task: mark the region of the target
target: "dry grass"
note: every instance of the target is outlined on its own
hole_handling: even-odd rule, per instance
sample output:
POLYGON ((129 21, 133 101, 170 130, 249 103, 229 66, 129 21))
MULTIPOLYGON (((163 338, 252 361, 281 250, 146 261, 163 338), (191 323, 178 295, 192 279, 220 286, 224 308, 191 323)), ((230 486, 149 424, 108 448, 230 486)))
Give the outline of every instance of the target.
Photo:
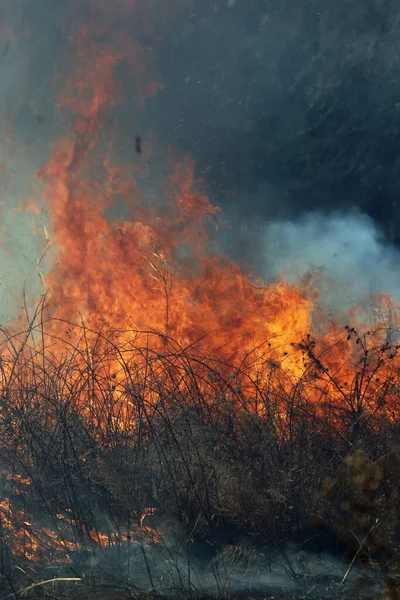
POLYGON ((341 407, 323 401, 316 407, 309 390, 316 385, 322 394, 335 383, 310 337, 297 346, 305 357, 304 376, 295 382, 281 364, 267 360, 255 379, 246 360, 240 366, 228 365, 194 347, 184 349, 164 336, 159 344, 153 341, 157 334, 132 332, 129 336, 103 329, 91 333, 83 325, 59 324, 59 331, 70 329, 71 343, 62 354, 59 340, 51 332, 54 321, 46 323, 40 309, 24 332, 14 335, 4 329, 0 372, 2 396, 0 402, 0 587, 3 598, 44 597, 132 598, 146 590, 154 596, 162 592, 174 597, 205 597, 208 588, 221 597, 235 595, 235 571, 249 572, 249 580, 265 568, 271 556, 281 556, 287 578, 298 576, 285 549, 289 541, 304 543, 311 520, 322 525, 332 555, 342 552, 331 540, 341 539, 349 562, 343 565, 343 584, 360 560, 382 569, 393 598, 397 588, 398 518, 399 497, 398 464, 399 426, 388 417, 383 396, 371 411, 374 389, 366 379, 367 359, 374 355, 374 378, 386 378, 383 386, 395 412, 397 373, 393 366, 389 381, 387 365, 396 349, 360 345, 361 360, 341 407), (214 586, 207 588, 198 576, 199 569, 214 586))

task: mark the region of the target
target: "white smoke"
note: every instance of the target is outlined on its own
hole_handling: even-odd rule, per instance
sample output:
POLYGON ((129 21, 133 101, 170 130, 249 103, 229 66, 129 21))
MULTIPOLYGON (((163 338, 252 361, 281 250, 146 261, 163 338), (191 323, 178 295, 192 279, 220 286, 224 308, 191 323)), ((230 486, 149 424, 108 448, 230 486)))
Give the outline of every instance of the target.
POLYGON ((244 553, 241 547, 226 547, 217 558, 198 560, 183 550, 179 550, 164 539, 159 545, 134 544, 119 548, 101 548, 97 554, 89 558, 87 564, 80 557, 76 557, 75 573, 79 570, 85 577, 88 572, 101 583, 106 582, 109 587, 118 587, 127 581, 139 591, 146 593, 157 592, 166 599, 189 594, 193 597, 242 597, 281 596, 289 594, 303 597, 318 598, 322 597, 331 598, 345 597, 350 593, 358 598, 369 597, 371 593, 379 594, 385 587, 382 575, 377 568, 366 569, 355 565, 342 584, 347 568, 346 562, 332 555, 307 553, 289 545, 285 548, 284 553, 266 550, 263 554, 247 549, 244 553))
POLYGON ((354 211, 327 215, 316 212, 307 214, 294 221, 279 221, 264 225, 262 232, 257 262, 261 274, 267 279, 276 278, 285 275, 289 281, 298 282, 308 274, 320 271, 321 302, 333 311, 341 311, 352 308, 356 304, 373 295, 389 291, 395 301, 400 295, 400 252, 388 242, 372 220, 363 214, 354 211))

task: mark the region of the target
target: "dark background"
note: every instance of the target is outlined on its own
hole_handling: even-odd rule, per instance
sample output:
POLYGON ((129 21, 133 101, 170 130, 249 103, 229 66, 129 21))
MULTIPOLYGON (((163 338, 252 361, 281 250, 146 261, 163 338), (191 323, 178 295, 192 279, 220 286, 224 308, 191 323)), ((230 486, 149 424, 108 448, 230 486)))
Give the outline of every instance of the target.
MULTIPOLYGON (((122 25, 143 41, 143 22, 150 22, 153 32, 155 65, 165 86, 148 107, 147 117, 162 140, 192 154, 199 174, 224 189, 237 191, 236 208, 241 214, 268 217, 292 217, 316 208, 327 210, 353 206, 359 207, 379 223, 396 243, 400 242, 395 204, 399 193, 400 73, 400 8, 394 0, 235 0, 196 0, 181 11, 158 11, 156 3, 143 3, 141 24, 136 11, 122 25), (272 186, 278 192, 279 202, 268 193, 272 186)), ((18 0, 8 5, 15 22, 31 30, 29 78, 34 92, 54 75, 54 61, 66 49, 67 40, 80 16, 76 10, 89 14, 89 2, 70 2, 66 0, 18 0), (59 25, 69 21, 71 30, 59 25)), ((119 114, 125 121, 127 139, 132 137, 129 97, 119 114)), ((119 13, 110 9, 110 34, 119 13)), ((11 49, 4 47, 2 59, 6 61, 11 49)))
POLYGON ((120 125, 120 146, 135 161, 144 159, 135 153, 135 134, 140 133, 145 152, 149 131, 153 131, 166 157, 169 146, 192 155, 196 166, 196 175, 206 181, 209 193, 233 225, 231 230, 220 235, 223 245, 238 260, 255 264, 265 278, 277 277, 283 268, 294 279, 308 268, 324 268, 329 276, 347 283, 356 278, 362 293, 389 289, 394 293, 400 290, 398 246, 400 242, 398 197, 399 193, 400 97, 400 7, 395 0, 194 0, 170 3, 140 0, 131 12, 121 0, 111 3, 80 0, 3 0, 0 22, 11 21, 16 30, 29 29, 30 37, 5 44, 0 52, 0 117, 13 117, 13 134, 23 142, 26 157, 38 166, 46 159, 48 144, 57 139, 54 75, 61 70, 71 37, 80 22, 93 17, 112 45, 117 27, 128 33, 149 51, 164 88, 146 104, 144 112, 137 112, 137 93, 133 79, 121 71, 127 97, 114 114, 120 125), (293 268, 291 260, 299 257, 304 266, 293 268), (25 67, 22 56, 29 56, 29 66, 25 67), (102 11, 92 10, 101 4, 102 11))
POLYGON ((168 118, 160 119, 160 128, 168 140, 177 137, 182 148, 194 156, 200 173, 224 187, 238 190, 236 211, 246 216, 255 214, 267 218, 292 218, 316 208, 327 211, 356 206, 369 215, 380 225, 392 241, 399 243, 397 200, 399 192, 400 97, 399 26, 400 6, 391 0, 287 1, 283 0, 238 2, 229 10, 224 2, 197 2, 195 15, 184 23, 174 23, 159 65, 168 84, 162 95, 162 102, 169 107, 168 118), (275 198, 271 198, 270 188, 275 188, 275 198))

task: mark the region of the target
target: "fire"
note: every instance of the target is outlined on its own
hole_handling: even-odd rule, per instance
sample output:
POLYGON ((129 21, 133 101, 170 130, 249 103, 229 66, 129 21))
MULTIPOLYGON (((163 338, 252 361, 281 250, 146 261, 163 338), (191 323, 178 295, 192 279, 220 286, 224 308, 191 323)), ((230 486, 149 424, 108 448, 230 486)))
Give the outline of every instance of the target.
MULTIPOLYGON (((0 379, 3 394, 0 415, 12 440, 18 439, 17 425, 28 411, 36 412, 52 432, 47 446, 60 432, 62 419, 71 419, 73 429, 86 426, 92 439, 104 445, 115 435, 144 439, 151 434, 143 425, 150 413, 160 420, 166 407, 173 412, 178 397, 189 404, 202 401, 210 412, 232 409, 266 417, 287 437, 285 426, 295 410, 310 410, 318 428, 318 418, 326 414, 338 433, 347 414, 359 418, 382 412, 394 419, 398 417, 397 398, 400 384, 398 348, 388 340, 383 318, 377 318, 372 334, 363 326, 344 329, 321 318, 320 330, 316 332, 317 292, 310 284, 267 283, 242 269, 218 248, 212 232, 221 225, 218 208, 208 198, 204 184, 196 178, 194 161, 163 148, 165 167, 151 188, 143 184, 154 175, 148 165, 129 164, 118 146, 118 109, 127 93, 118 75, 121 70, 134 78, 137 110, 162 88, 145 47, 114 25, 108 32, 101 17, 110 3, 101 2, 71 38, 72 69, 67 79, 58 74, 60 122, 68 133, 53 144, 47 161, 37 174, 43 185, 43 203, 26 200, 23 209, 39 215, 45 206, 48 222, 44 227, 44 249, 36 264, 45 293, 31 329, 17 336, 3 332, 0 379), (52 399, 60 397, 59 381, 71 403, 61 397, 60 409, 52 399), (117 218, 116 204, 124 206, 124 217, 117 218), (273 412, 266 410, 267 399, 275 403, 273 412), (44 263, 52 256, 52 263, 45 273, 44 263), (27 395, 19 395, 20 381, 27 395)), ((37 562, 45 550, 56 560, 68 561, 72 553, 89 543, 103 548, 137 540, 162 540, 155 529, 146 525, 146 518, 156 511, 152 506, 136 513, 137 525, 116 533, 95 528, 72 514, 56 513, 56 524, 36 524, 35 515, 21 509, 9 496, 0 501, 3 536, 17 555, 37 562)), ((153 132, 147 137, 146 159, 157 151, 153 132)), ((134 10, 135 2, 119 0, 118 10, 134 10)), ((18 486, 32 486, 32 480, 19 477, 18 486)), ((88 462, 82 450, 80 468, 88 462)))
MULTIPOLYGON (((307 382, 307 392, 316 405, 327 402, 342 405, 349 394, 353 397, 359 384, 354 382, 362 351, 370 352, 357 333, 338 332, 337 326, 323 324, 324 331, 316 336, 321 349, 315 355, 314 342, 306 336, 312 331, 317 293, 308 281, 296 286, 284 281, 268 284, 245 272, 218 248, 213 238, 213 229, 220 226, 219 209, 212 204, 201 181, 195 179, 195 163, 188 157, 177 157, 166 149, 165 160, 168 170, 148 192, 143 184, 152 174, 147 166, 128 163, 118 148, 118 109, 128 94, 118 73, 129 73, 134 79, 137 110, 163 87, 144 45, 151 39, 156 43, 154 32, 140 6, 129 1, 118 3, 121 19, 111 19, 106 3, 89 7, 86 20, 69 37, 70 75, 57 75, 59 88, 58 103, 61 122, 69 128, 67 135, 53 145, 48 160, 37 174, 44 185, 43 196, 49 222, 44 228, 44 252, 36 264, 43 288, 50 290, 46 305, 46 334, 65 343, 84 343, 90 368, 100 368, 89 341, 100 329, 121 346, 130 345, 131 360, 140 362, 137 351, 138 336, 147 335, 146 341, 154 350, 175 351, 189 348, 208 360, 216 359, 227 368, 241 365, 240 386, 245 385, 245 378, 258 379, 273 364, 286 372, 289 388, 296 379, 301 386, 307 382), (132 13, 143 20, 143 41, 132 40, 120 23, 132 13), (51 269, 45 274, 43 263, 53 249, 51 269), (115 217, 117 203, 124 206, 124 218, 115 217), (309 381, 324 382, 314 388, 309 381)), ((101 365, 102 372, 118 372, 120 366, 114 355, 109 365, 101 365)), ((387 361, 383 356, 365 362, 366 372, 373 372, 377 361, 387 361)), ((24 208, 37 213, 44 209, 29 198, 24 208)), ((121 381, 118 375, 113 392, 118 397, 121 393, 121 381)), ((150 134, 151 144, 147 151, 149 157, 156 146, 155 136, 150 134)), ((383 340, 375 338, 374 345, 382 348, 383 340)))
POLYGON ((117 547, 124 543, 159 543, 162 539, 155 529, 146 526, 143 522, 146 516, 153 513, 154 509, 149 509, 140 517, 140 526, 133 526, 129 533, 125 532, 116 533, 111 531, 106 533, 93 529, 88 531, 81 527, 77 537, 77 525, 72 519, 60 514, 55 516, 60 520, 54 529, 35 523, 32 519, 28 520, 26 511, 16 507, 8 498, 0 501, 0 516, 2 532, 2 543, 12 549, 13 553, 21 559, 37 563, 45 557, 53 563, 60 562, 64 564, 71 562, 71 554, 81 552, 85 547, 85 543, 101 547, 117 547))

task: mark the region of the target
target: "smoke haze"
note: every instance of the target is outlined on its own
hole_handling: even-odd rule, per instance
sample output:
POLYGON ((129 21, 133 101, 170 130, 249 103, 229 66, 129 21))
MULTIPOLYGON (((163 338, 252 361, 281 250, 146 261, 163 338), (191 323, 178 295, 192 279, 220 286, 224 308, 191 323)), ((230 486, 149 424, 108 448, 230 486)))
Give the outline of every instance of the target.
MULTIPOLYGON (((238 261, 252 266, 264 279, 278 278, 283 270, 291 281, 319 268, 328 281, 324 288, 325 300, 333 308, 349 306, 371 292, 390 291, 396 296, 399 290, 397 212, 400 119, 399 70, 400 13, 394 0, 322 2, 256 1, 250 4, 237 0, 197 0, 165 12, 151 3, 143 3, 141 21, 127 18, 122 25, 141 43, 164 87, 139 110, 140 95, 127 74, 124 82, 126 94, 114 114, 119 123, 118 152, 125 157, 135 157, 135 131, 142 132, 144 149, 151 134, 156 136, 160 149, 152 149, 152 172, 161 172, 168 146, 193 157, 197 176, 206 182, 209 195, 233 226, 219 235, 225 249, 238 261)), ((3 224, 7 222, 0 259, 2 319, 9 318, 25 281, 33 296, 41 291, 37 262, 46 246, 45 235, 36 235, 46 224, 45 214, 13 213, 19 202, 40 197, 40 185, 33 174, 46 159, 50 146, 59 138, 62 127, 56 108, 57 79, 64 71, 73 33, 90 4, 63 0, 3 2, 1 17, 0 80, 0 114, 3 130, 0 161, 5 167, 2 178, 3 224)), ((118 25, 118 12, 101 7, 105 29, 118 25)))

